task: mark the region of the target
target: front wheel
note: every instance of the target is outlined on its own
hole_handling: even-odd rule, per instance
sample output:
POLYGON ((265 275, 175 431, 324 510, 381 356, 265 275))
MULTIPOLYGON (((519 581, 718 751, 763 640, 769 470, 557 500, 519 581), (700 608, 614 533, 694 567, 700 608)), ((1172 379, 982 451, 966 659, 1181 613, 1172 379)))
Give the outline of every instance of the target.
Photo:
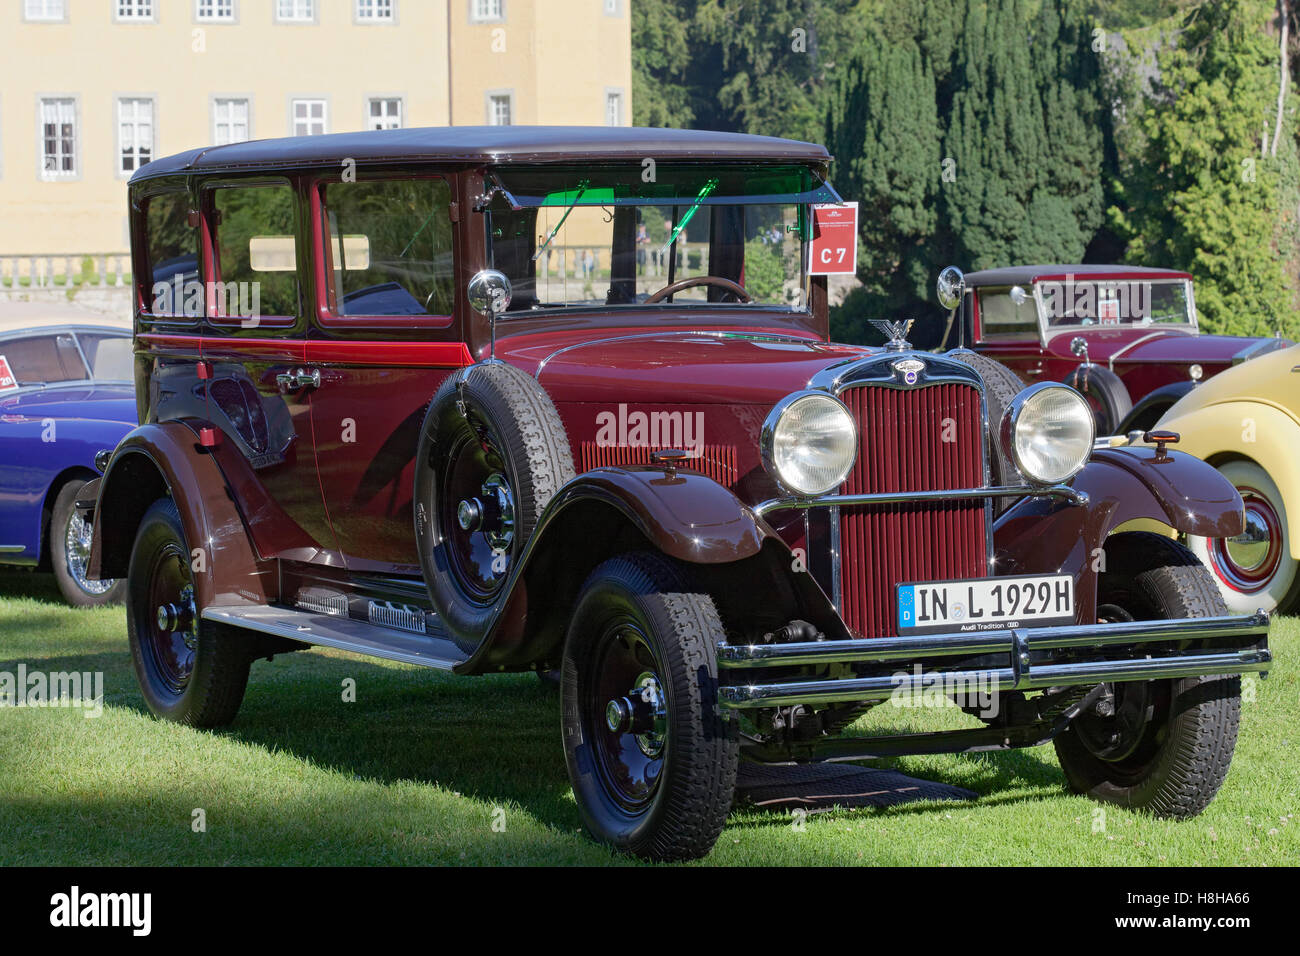
MULTIPOLYGON (((1056 752, 1071 789, 1096 799, 1173 818, 1193 817, 1208 806, 1225 779, 1235 746, 1240 714, 1240 678, 1234 674, 1107 684, 1099 701, 1073 721, 1055 741, 1056 752)), ((1114 534, 1107 542, 1099 590, 1098 621, 1145 620, 1214 616, 1228 613, 1210 575, 1189 551, 1166 537, 1144 532, 1114 534)))
POLYGON ((1289 612, 1300 606, 1300 561, 1291 556, 1292 541, 1285 504, 1277 485, 1263 468, 1251 461, 1236 460, 1222 463, 1217 469, 1238 489, 1245 507, 1245 527, 1243 533, 1232 538, 1214 539, 1188 536, 1188 546, 1213 573, 1228 610, 1236 613, 1252 613, 1257 610, 1289 612))
POLYGON ((725 633, 711 597, 691 590, 678 566, 654 553, 635 553, 605 561, 587 579, 570 622, 562 663, 562 728, 567 766, 583 822, 594 838, 628 853, 654 860, 692 859, 708 854, 722 830, 733 798, 739 746, 717 709, 716 646, 725 633))
POLYGON ((63 485, 54 499, 48 530, 48 546, 51 564, 57 584, 65 600, 72 606, 96 606, 122 602, 126 588, 125 580, 94 580, 88 577, 92 532, 91 525, 75 511, 75 501, 85 482, 75 478, 63 485))

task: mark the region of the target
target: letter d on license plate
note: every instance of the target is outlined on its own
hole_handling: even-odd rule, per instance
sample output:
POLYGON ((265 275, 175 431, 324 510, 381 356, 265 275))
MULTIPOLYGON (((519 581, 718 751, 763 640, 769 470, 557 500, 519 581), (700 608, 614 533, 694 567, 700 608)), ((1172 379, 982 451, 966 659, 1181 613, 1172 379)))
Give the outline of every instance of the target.
POLYGON ((1073 577, 1050 574, 903 584, 897 586, 898 631, 900 635, 946 632, 970 633, 1002 629, 1074 623, 1073 577))

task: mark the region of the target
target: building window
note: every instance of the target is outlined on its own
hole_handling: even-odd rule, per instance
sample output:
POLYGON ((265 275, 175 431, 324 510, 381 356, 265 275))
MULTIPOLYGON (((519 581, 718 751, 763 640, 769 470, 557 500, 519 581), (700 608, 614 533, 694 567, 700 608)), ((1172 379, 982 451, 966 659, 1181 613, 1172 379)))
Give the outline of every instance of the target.
POLYGON ((72 178, 78 174, 77 161, 77 124, 75 99, 69 97, 59 98, 48 98, 40 100, 41 126, 41 146, 42 154, 41 177, 48 180, 72 178))
POLYGON ((324 99, 294 99, 292 103, 292 132, 294 136, 315 135, 321 135, 327 132, 327 105, 324 99))
POLYGON ((235 22, 235 0, 196 0, 196 20, 210 22, 235 22))
POLYGON ((370 98, 368 103, 367 129, 395 129, 403 127, 402 102, 400 98, 384 97, 386 98, 370 98))
POLYGON ((512 125, 512 95, 508 93, 502 94, 489 94, 487 101, 487 119, 488 125, 497 125, 501 126, 512 125))
POLYGON ((116 0, 116 19, 120 21, 152 21, 154 16, 154 0, 116 0))
POLYGON ((610 126, 623 126, 623 97, 621 92, 612 91, 606 93, 605 104, 605 125, 610 126))
POLYGON ((119 155, 119 173, 128 174, 151 161, 154 153, 154 104, 151 98, 119 98, 117 102, 119 155))
POLYGON ((314 0, 276 0, 276 20, 282 22, 313 22, 315 17, 315 5, 314 0))
POLYGON ((504 19, 504 0, 470 0, 470 16, 471 22, 485 22, 500 21, 504 19))
POLYGON ((26 20, 33 21, 60 22, 66 20, 66 9, 65 0, 24 0, 24 16, 26 20))
POLYGON ((394 0, 356 0, 355 17, 356 21, 362 23, 391 23, 394 19, 394 0))
POLYGON ((215 145, 224 145, 248 140, 250 135, 250 126, 249 122, 250 108, 249 100, 245 98, 218 98, 213 101, 213 140, 215 145))

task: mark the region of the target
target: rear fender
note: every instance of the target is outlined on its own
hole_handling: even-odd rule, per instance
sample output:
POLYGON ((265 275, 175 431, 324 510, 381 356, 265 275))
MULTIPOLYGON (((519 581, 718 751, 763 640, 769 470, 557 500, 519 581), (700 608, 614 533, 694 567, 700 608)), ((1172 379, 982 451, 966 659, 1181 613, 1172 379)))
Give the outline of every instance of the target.
POLYGON ((1095 618, 1098 573, 1104 569, 1104 541, 1121 524, 1140 519, 1154 520, 1182 532, 1216 538, 1241 533, 1244 519, 1242 500, 1234 487, 1210 465, 1183 452, 1170 451, 1161 457, 1151 448, 1115 448, 1095 451, 1087 464, 1072 482, 1073 489, 1088 495, 1087 505, 1070 505, 1051 498, 1024 498, 1000 517, 995 526, 995 574, 1063 572, 1076 576, 1076 621, 1090 624, 1095 618))
POLYGON ((94 526, 89 568, 90 577, 126 578, 137 529, 146 510, 158 498, 169 494, 175 501, 191 554, 198 607, 268 604, 276 598, 275 562, 259 560, 220 468, 188 423, 168 422, 143 425, 130 432, 117 447, 105 471, 94 510, 94 526))

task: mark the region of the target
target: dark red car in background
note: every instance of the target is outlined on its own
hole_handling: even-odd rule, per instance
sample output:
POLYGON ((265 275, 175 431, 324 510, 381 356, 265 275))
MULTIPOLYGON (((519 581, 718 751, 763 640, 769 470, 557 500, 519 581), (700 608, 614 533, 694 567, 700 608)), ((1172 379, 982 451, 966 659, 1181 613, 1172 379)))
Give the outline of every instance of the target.
POLYGON ((1191 275, 1185 272, 1128 266, 1057 264, 989 269, 966 274, 964 298, 946 333, 945 348, 967 346, 1011 368, 1024 382, 1055 381, 1072 385, 1087 397, 1096 414, 1099 435, 1119 434, 1151 428, 1162 414, 1198 382, 1238 363, 1291 343, 1279 338, 1252 338, 1204 334, 1199 329, 1191 275))

